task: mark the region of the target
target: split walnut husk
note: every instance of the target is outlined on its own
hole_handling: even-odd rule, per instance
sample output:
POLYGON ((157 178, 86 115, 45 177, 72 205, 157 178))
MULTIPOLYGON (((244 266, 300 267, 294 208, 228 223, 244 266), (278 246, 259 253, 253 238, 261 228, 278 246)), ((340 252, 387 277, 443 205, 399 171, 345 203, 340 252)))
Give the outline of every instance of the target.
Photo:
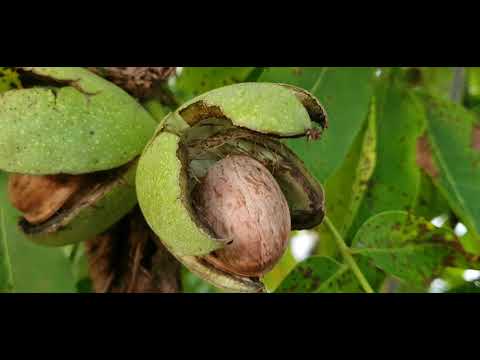
POLYGON ((136 203, 134 180, 139 155, 153 134, 157 123, 139 102, 119 87, 84 68, 60 67, 26 67, 17 69, 22 83, 22 88, 9 90, 0 95, 0 169, 10 173, 9 191, 12 204, 23 214, 19 224, 26 237, 42 245, 60 246, 86 240, 104 231, 132 209, 136 203))
POLYGON ((112 170, 84 175, 69 176, 65 175, 51 176, 20 175, 14 174, 9 176, 9 196, 13 205, 23 213, 19 223, 21 231, 32 241, 41 245, 52 246, 61 246, 87 240, 91 237, 106 230, 134 207, 137 203, 134 184, 137 162, 136 160, 120 168, 112 170))
POLYGON ((232 273, 214 266, 205 259, 212 253, 224 248, 229 240, 220 237, 202 219, 193 204, 193 192, 216 163, 230 156, 246 156, 262 164, 278 184, 288 205, 292 229, 308 229, 320 224, 324 216, 324 195, 322 187, 309 172, 301 160, 283 143, 281 139, 302 137, 318 138, 327 126, 326 114, 319 102, 305 90, 288 85, 263 83, 242 83, 213 90, 190 101, 165 117, 140 157, 136 180, 138 201, 145 218, 166 248, 190 270, 205 280, 220 288, 237 292, 263 292, 264 287, 259 277, 232 273))

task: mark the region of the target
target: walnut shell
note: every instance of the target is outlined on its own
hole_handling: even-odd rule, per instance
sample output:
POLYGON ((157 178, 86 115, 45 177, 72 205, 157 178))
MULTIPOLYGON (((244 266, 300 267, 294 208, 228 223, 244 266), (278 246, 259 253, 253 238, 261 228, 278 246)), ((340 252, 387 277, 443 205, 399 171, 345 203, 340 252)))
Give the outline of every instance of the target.
POLYGON ((222 249, 213 252, 204 258, 208 262, 217 268, 226 272, 253 277, 260 277, 271 269, 285 252, 291 229, 291 219, 287 201, 278 184, 268 169, 259 162, 247 156, 237 155, 231 155, 215 163, 209 170, 202 182, 195 188, 193 196, 195 207, 201 219, 214 233, 217 237, 223 239, 226 244, 222 249))
POLYGON ((23 213, 25 219, 32 224, 38 224, 48 219, 68 201, 81 187, 85 182, 85 177, 80 175, 76 176, 68 175, 58 175, 40 176, 20 174, 11 174, 9 177, 8 188, 9 198, 13 206, 23 213))

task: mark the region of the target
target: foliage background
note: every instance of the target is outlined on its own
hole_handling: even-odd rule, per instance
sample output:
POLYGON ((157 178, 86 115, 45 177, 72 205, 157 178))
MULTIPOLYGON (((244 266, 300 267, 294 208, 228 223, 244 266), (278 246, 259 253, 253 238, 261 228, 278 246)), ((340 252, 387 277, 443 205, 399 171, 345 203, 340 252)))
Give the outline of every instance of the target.
MULTIPOLYGON (((325 107, 329 118, 329 127, 320 141, 311 142, 301 139, 287 140, 287 144, 298 154, 325 188, 327 197, 327 218, 322 225, 310 231, 292 232, 291 245, 279 264, 263 279, 270 292, 480 292, 480 124, 480 69, 476 68, 254 68, 188 68, 177 68, 177 74, 169 80, 168 86, 179 104, 199 94, 224 85, 249 81, 276 82, 292 84, 312 92, 325 107)), ((61 248, 45 248, 34 244, 23 238, 16 227, 18 212, 9 205, 6 194, 7 174, 0 172, 0 290, 20 292, 87 292, 91 290, 83 244, 61 248)), ((182 275, 184 291, 202 293, 219 291, 184 269, 182 275)), ((0 92, 21 86, 15 73, 6 68, 0 68, 0 92)))

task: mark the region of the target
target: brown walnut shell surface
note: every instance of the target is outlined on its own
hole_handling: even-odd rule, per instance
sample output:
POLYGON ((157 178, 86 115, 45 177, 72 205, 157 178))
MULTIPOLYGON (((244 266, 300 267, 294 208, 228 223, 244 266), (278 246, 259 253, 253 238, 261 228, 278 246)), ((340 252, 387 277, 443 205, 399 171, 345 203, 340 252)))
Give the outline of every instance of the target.
POLYGON ((278 184, 266 167, 258 161, 247 156, 237 155, 230 155, 212 165, 203 180, 196 187, 193 194, 193 202, 199 216, 217 237, 225 241, 225 245, 222 249, 212 252, 204 259, 217 268, 226 272, 244 276, 259 277, 271 270, 285 252, 291 229, 291 219, 287 201, 278 184))
POLYGON ((24 218, 31 224, 39 224, 48 219, 66 203, 82 186, 86 181, 84 176, 60 175, 37 176, 33 175, 15 174, 9 175, 8 190, 10 200, 13 206, 23 213, 24 218))

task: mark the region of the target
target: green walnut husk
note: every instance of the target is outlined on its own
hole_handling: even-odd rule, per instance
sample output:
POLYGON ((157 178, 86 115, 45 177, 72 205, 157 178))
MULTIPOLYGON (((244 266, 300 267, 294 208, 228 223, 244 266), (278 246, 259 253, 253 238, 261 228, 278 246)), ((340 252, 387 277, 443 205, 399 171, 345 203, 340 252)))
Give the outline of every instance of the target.
POLYGON ((139 161, 136 180, 138 201, 146 220, 162 242, 189 270, 216 286, 230 291, 247 292, 265 291, 260 279, 228 274, 213 267, 201 258, 225 245, 221 239, 216 239, 211 230, 202 224, 192 205, 191 194, 195 186, 213 164, 228 155, 247 155, 259 161, 269 169, 281 188, 288 202, 292 221, 292 229, 307 229, 318 225, 324 218, 324 195, 322 187, 308 171, 301 160, 281 142, 282 138, 305 136, 314 128, 321 132, 327 125, 326 113, 316 98, 302 89, 287 85, 264 83, 242 83, 221 88, 208 92, 190 101, 164 118, 151 141, 147 145, 139 161))
POLYGON ((32 68, 17 68, 23 87, 0 94, 0 169, 8 172, 35 176, 52 175, 87 175, 93 180, 75 196, 74 200, 41 224, 31 224, 23 218, 19 223, 21 230, 33 241, 43 245, 58 246, 86 240, 104 231, 132 209, 137 202, 134 183, 138 158, 147 142, 152 136, 158 123, 152 117, 138 102, 119 87, 83 68, 36 67, 32 68))

